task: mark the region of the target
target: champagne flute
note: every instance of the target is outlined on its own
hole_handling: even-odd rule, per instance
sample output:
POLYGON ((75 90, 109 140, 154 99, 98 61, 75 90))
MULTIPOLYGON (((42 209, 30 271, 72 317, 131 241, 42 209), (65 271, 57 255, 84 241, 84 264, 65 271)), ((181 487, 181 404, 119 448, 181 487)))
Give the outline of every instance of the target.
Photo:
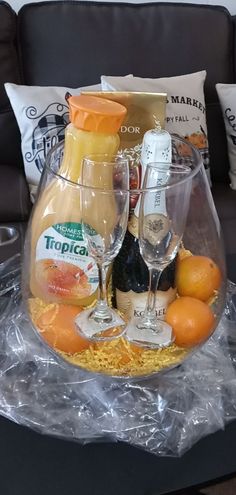
POLYGON ((143 189, 140 205, 139 218, 139 242, 141 254, 149 270, 149 288, 146 306, 143 316, 137 318, 129 324, 126 332, 128 339, 145 346, 152 347, 165 347, 171 344, 174 340, 171 327, 165 322, 158 319, 156 312, 156 294, 158 285, 162 272, 174 259, 178 251, 184 231, 188 212, 191 189, 191 177, 189 177, 191 170, 188 166, 184 165, 169 166, 164 164, 152 163, 147 166, 144 178, 143 189))
POLYGON ((83 230, 90 256, 94 259, 97 265, 99 285, 98 290, 98 299, 95 308, 86 309, 80 313, 76 319, 77 328, 82 335, 92 340, 110 340, 123 334, 125 330, 125 322, 116 311, 108 306, 106 290, 106 272, 111 262, 119 252, 126 232, 129 212, 129 159, 121 155, 112 156, 106 155, 92 155, 84 158, 82 165, 82 186, 81 205, 83 230))

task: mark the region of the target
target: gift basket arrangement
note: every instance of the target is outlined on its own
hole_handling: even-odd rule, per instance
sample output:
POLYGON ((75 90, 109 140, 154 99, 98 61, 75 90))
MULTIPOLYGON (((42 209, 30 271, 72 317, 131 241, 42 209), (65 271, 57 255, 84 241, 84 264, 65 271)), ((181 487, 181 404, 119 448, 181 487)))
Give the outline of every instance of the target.
POLYGON ((234 286, 227 284, 224 257, 219 224, 206 174, 199 152, 191 142, 163 130, 165 95, 157 95, 159 112, 141 133, 141 137, 128 152, 118 133, 122 129, 135 129, 128 123, 129 93, 122 101, 86 94, 69 98, 70 122, 65 131, 65 140, 56 145, 48 154, 28 228, 23 259, 17 257, 2 265, 1 302, 3 326, 0 367, 3 379, 0 412, 15 420, 44 432, 83 441, 105 438, 125 441, 162 455, 179 455, 200 437, 220 427, 235 417, 236 409, 231 399, 236 385, 234 327, 235 323, 234 286), (198 428, 189 433, 193 424, 199 424, 198 428))

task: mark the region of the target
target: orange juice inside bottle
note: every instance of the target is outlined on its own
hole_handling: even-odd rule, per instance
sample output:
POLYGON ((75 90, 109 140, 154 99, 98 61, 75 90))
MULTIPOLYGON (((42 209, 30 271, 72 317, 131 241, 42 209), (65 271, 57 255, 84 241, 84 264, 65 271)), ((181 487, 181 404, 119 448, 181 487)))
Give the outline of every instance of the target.
MULTIPOLYGON (((97 154, 107 154, 106 160, 117 152, 120 144, 118 131, 126 113, 125 107, 115 102, 94 96, 79 95, 69 98, 70 118, 71 122, 67 127, 65 133, 65 142, 63 158, 56 177, 51 174, 51 180, 41 192, 35 205, 31 220, 31 252, 30 275, 30 287, 32 295, 48 302, 57 302, 87 306, 93 303, 97 296, 98 282, 98 276, 96 264, 88 253, 81 226, 81 210, 82 190, 77 184, 81 183, 82 161, 86 155, 97 154)), ((92 180, 94 187, 102 185, 96 183, 96 175, 92 180)), ((113 204, 104 206, 112 211, 113 204)), ((93 216, 92 209, 95 205, 91 205, 91 221, 93 216)), ((99 225, 93 225, 93 227, 99 230, 99 225)))

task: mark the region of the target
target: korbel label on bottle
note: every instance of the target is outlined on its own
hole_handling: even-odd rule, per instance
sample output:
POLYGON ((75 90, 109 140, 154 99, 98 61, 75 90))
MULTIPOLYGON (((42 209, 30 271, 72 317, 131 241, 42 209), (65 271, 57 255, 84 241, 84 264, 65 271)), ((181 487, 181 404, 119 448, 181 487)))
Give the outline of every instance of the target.
MULTIPOLYGON (((143 317, 145 309, 147 300, 148 292, 137 293, 131 290, 127 292, 123 292, 117 289, 116 290, 116 296, 117 306, 122 313, 130 320, 132 320, 137 317, 143 317)), ((166 312, 167 306, 175 299, 176 295, 176 290, 171 287, 166 291, 162 291, 158 290, 156 296, 156 312, 157 318, 163 320, 166 312)))

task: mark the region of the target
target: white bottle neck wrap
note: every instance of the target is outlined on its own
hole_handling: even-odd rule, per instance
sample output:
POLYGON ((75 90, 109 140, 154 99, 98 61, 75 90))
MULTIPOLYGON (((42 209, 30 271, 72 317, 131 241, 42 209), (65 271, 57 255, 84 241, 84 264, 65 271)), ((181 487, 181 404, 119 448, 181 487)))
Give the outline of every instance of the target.
MULTIPOLYGON (((153 129, 146 132, 143 139, 141 155, 142 177, 142 187, 146 170, 147 164, 156 163, 166 169, 159 173, 157 178, 153 183, 151 177, 149 183, 147 183, 146 187, 157 187, 162 185, 166 182, 167 176, 172 160, 171 136, 166 130, 157 130, 153 129)), ((159 213, 166 214, 166 204, 165 191, 163 190, 150 194, 150 200, 146 203, 145 214, 150 213, 159 213)), ((134 211, 134 215, 138 218, 141 198, 140 196, 134 211)))

